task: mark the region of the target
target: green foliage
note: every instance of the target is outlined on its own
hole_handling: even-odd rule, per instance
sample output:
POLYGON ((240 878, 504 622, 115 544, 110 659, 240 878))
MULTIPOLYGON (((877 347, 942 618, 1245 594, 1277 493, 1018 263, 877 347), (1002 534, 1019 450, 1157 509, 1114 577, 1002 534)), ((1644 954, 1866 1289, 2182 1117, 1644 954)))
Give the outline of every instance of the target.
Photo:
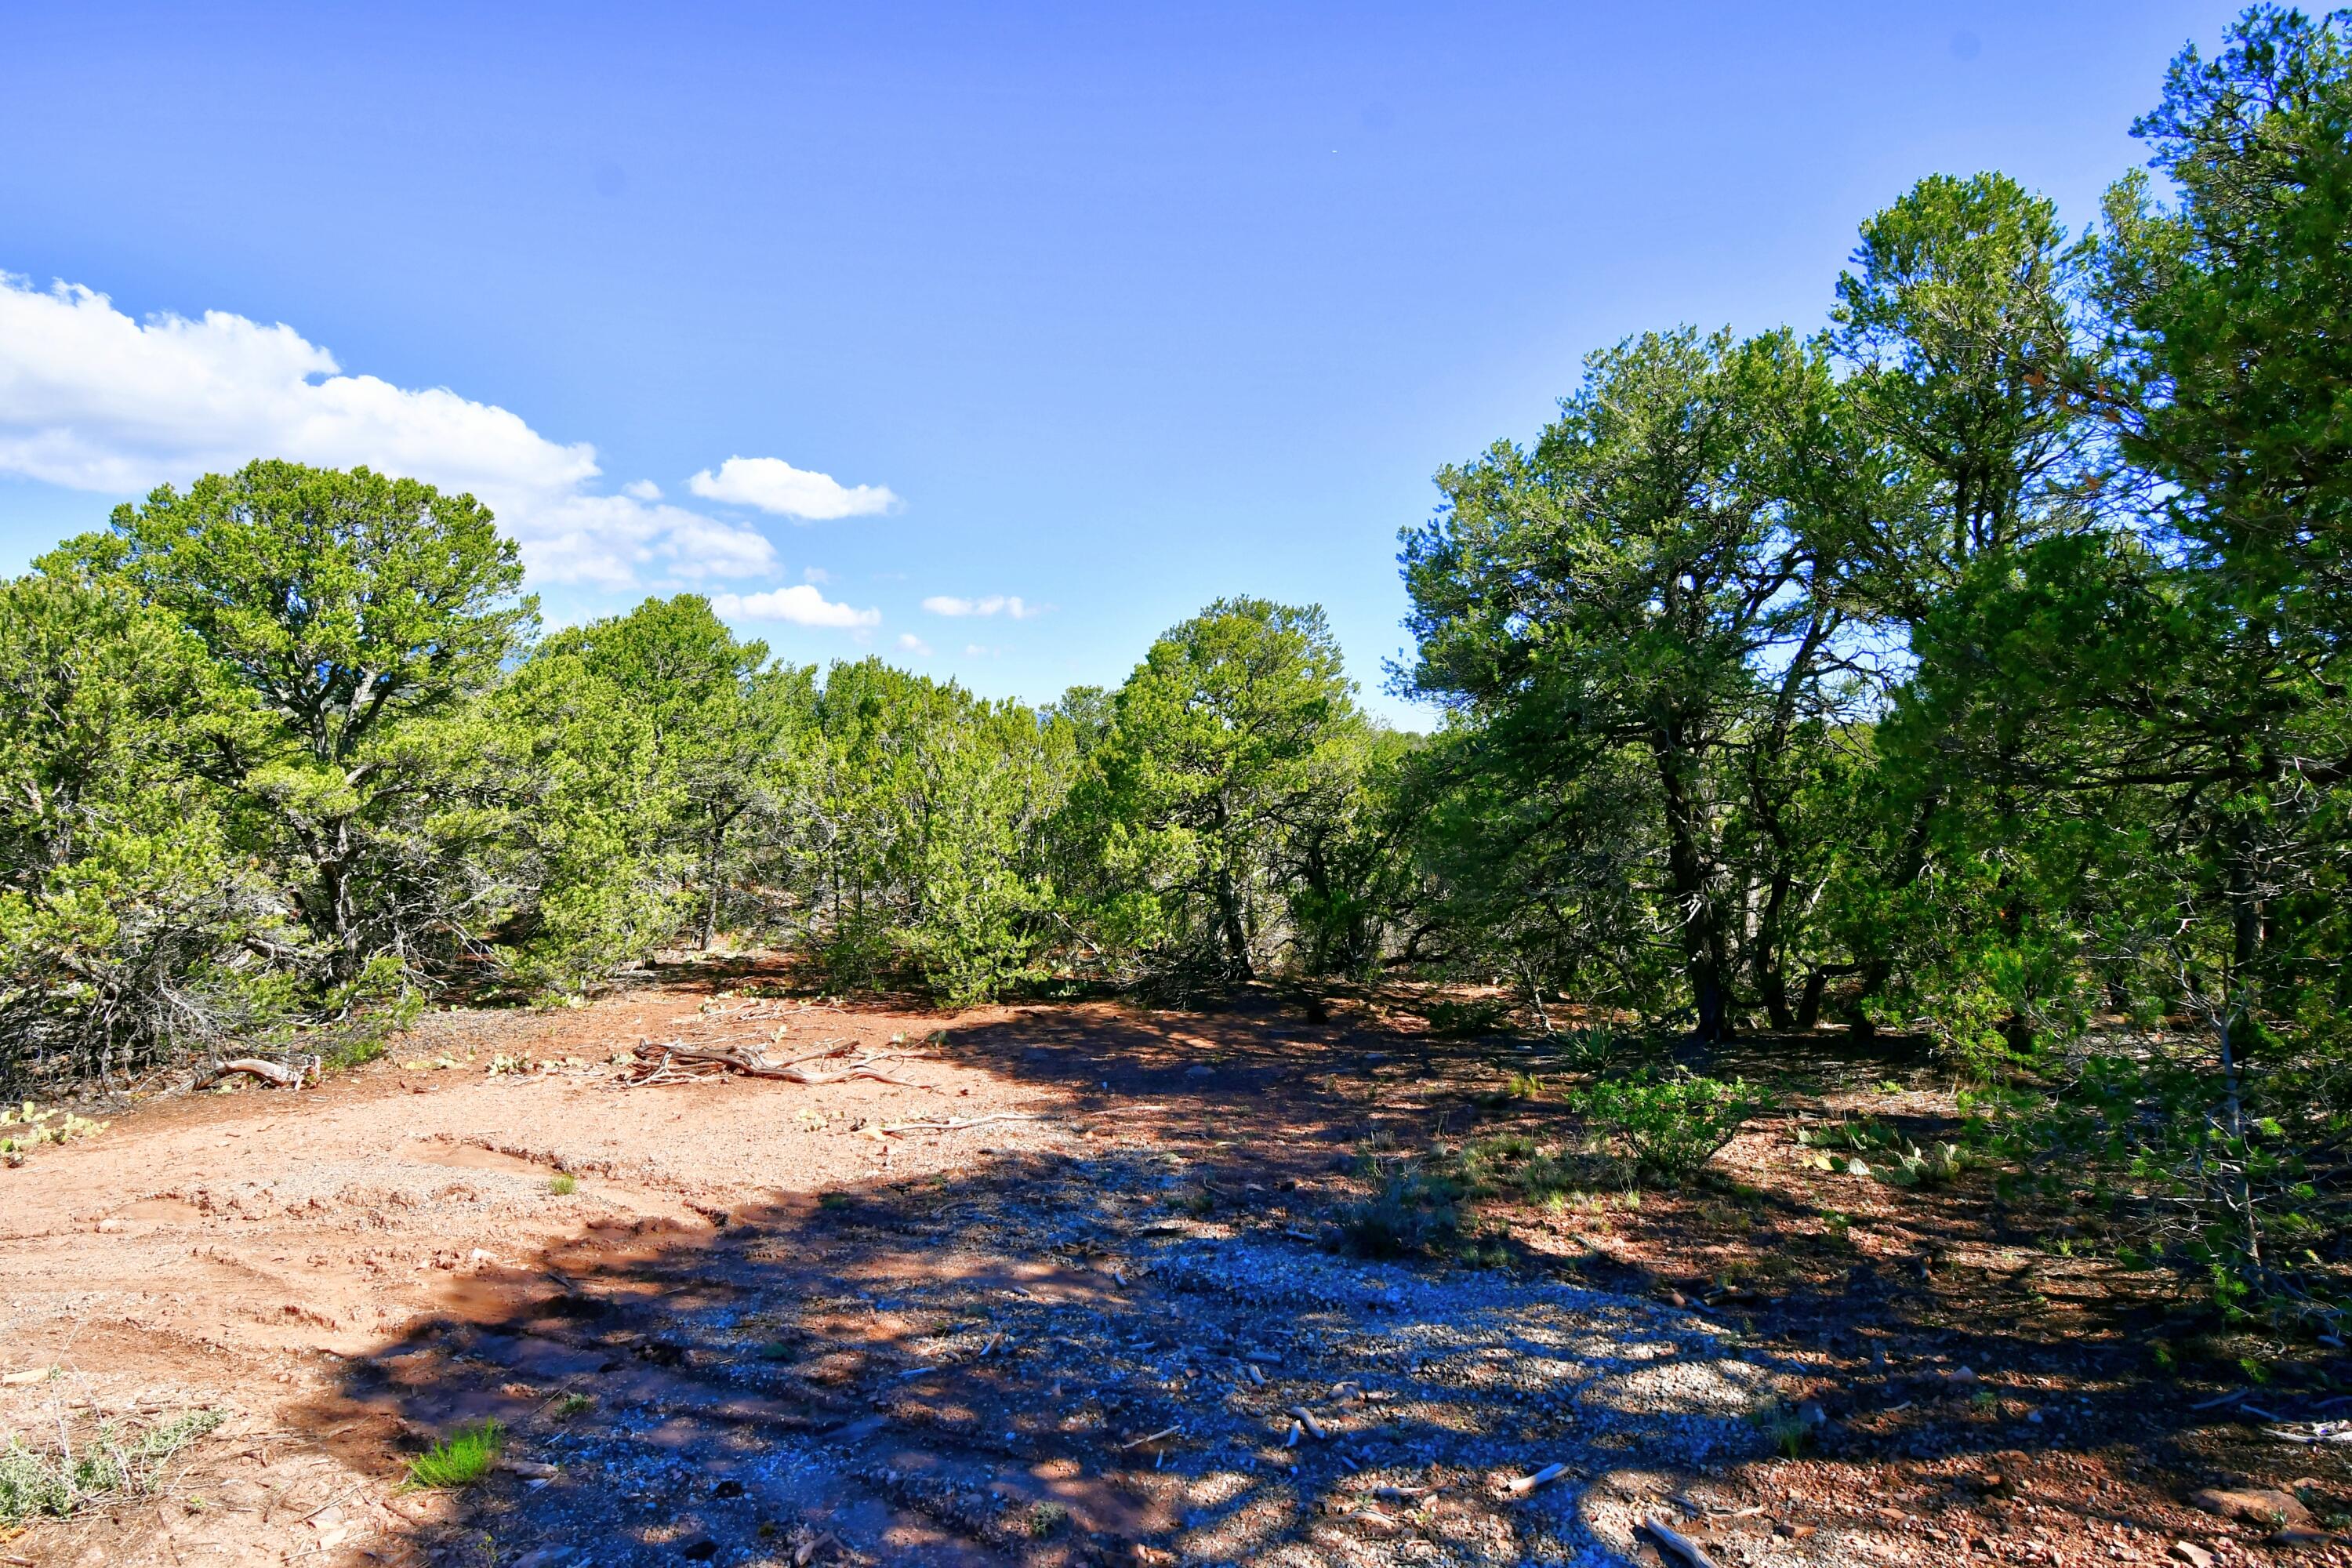
POLYGON ((1507 889, 1504 910, 1474 893, 1474 919, 1528 929, 1507 939, 1515 968, 1540 964, 1565 984, 1613 970, 1624 1002, 1654 1008, 1667 981, 1643 928, 1675 932, 1682 983, 1703 1038, 1719 1038, 1731 1027, 1732 986, 1746 969, 1784 996, 1790 936, 1782 914, 1802 905, 1821 868, 1801 847, 1804 787, 1853 695, 1836 675, 1847 621, 1843 566, 1852 535, 1850 474, 1869 468, 1822 355, 1782 332, 1744 342, 1687 331, 1640 336, 1589 358, 1585 383, 1528 450, 1499 442, 1475 463, 1440 474, 1446 503, 1434 521, 1405 534, 1403 562, 1419 647, 1413 689, 1454 708, 1464 722, 1448 767, 1466 820, 1444 826, 1492 868, 1484 886, 1507 889), (1727 870, 1737 854, 1766 884, 1763 924, 1733 920, 1727 870))
POLYGON ((1665 1077, 1645 1068, 1628 1077, 1601 1080, 1575 1098, 1576 1108, 1632 1158, 1637 1168, 1676 1184, 1695 1176, 1751 1117, 1767 1108, 1767 1099, 1741 1080, 1725 1081, 1682 1072, 1665 1077))
POLYGON ((86 1508, 111 1500, 151 1495, 163 1486, 172 1458, 216 1427, 226 1418, 225 1411, 201 1410, 185 1413, 142 1430, 110 1422, 82 1441, 54 1452, 32 1448, 13 1434, 0 1448, 0 1525, 20 1525, 39 1517, 68 1518, 86 1508))
POLYGON ((1175 989, 1253 977, 1275 964, 1286 945, 1307 973, 1361 968, 1378 954, 1386 897, 1382 872, 1402 831, 1370 779, 1398 749, 1360 714, 1322 610, 1238 597, 1218 601, 1160 637, 1113 700, 1111 721, 1073 795, 1071 826, 1094 864, 1092 915, 1108 939, 1175 989))
POLYGON ((120 589, 55 578, 26 578, 0 585, 0 1085, 35 1075, 116 1076, 199 1047, 281 1015, 289 1000, 271 957, 297 950, 281 902, 238 851, 240 801, 219 782, 224 764, 254 733, 251 704, 208 659, 201 643, 165 614, 142 607, 120 589))
POLYGON ((146 603, 177 616, 253 699, 266 722, 225 758, 273 854, 293 872, 301 911, 336 981, 349 980, 376 953, 425 942, 453 894, 433 862, 422 822, 452 760, 416 733, 422 722, 452 713, 490 683, 536 621, 535 601, 516 598, 522 574, 517 546, 497 535, 489 513, 469 496, 448 497, 418 481, 260 460, 230 476, 206 475, 183 494, 168 485, 113 514, 110 533, 72 540, 42 563, 47 572, 119 584, 146 603))
POLYGON ((1466 1000, 1442 997, 1429 1004, 1425 1011, 1431 1034, 1443 1037, 1473 1037, 1494 1033, 1504 1026, 1513 1008, 1507 999, 1484 998, 1466 1000))
POLYGON ((415 1488, 457 1489, 471 1486, 486 1477, 495 1466, 503 1450, 506 1433, 501 1424, 492 1418, 461 1427, 446 1440, 436 1444, 409 1462, 407 1484, 415 1488))
POLYGON ((1811 1426, 1799 1411, 1791 1408, 1783 1401, 1773 1399, 1760 1405, 1749 1413, 1747 1418, 1749 1425, 1765 1436, 1783 1458, 1792 1460, 1801 1458, 1811 1445, 1813 1435, 1811 1426))

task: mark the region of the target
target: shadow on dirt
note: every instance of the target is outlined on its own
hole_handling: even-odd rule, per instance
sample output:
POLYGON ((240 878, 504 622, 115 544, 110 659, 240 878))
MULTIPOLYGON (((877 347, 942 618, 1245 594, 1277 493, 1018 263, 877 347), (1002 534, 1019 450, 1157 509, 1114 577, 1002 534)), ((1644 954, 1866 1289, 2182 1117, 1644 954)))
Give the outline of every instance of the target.
MULTIPOLYGON (((1485 1113, 1457 1076, 1494 1066, 1495 1042, 1433 1042, 1360 1024, 1289 1025, 1253 1009, 1145 1018, 1105 1009, 1039 1009, 959 1034, 946 1047, 958 1061, 1062 1090, 1095 1141, 1076 1156, 991 1154, 957 1177, 913 1177, 740 1205, 707 1230, 646 1223, 585 1231, 523 1265, 490 1267, 454 1287, 446 1313, 349 1368, 342 1388, 311 1414, 329 1444, 378 1445, 391 1423, 410 1449, 471 1421, 502 1422, 513 1468, 420 1518, 414 1549, 437 1563, 884 1563, 916 1564, 1403 1561, 1437 1548, 1462 1563, 1602 1562, 1582 1499, 1612 1475, 1717 1473, 1769 1452, 1773 1410, 1816 1400, 1827 1421, 1794 1439, 1863 1457, 2088 1446, 2126 1417, 2138 1442, 2157 1446, 2185 1408, 2157 1398, 2126 1321, 2095 1344, 2036 1333, 2026 1300, 2016 1317, 1945 1321, 1933 1278, 1865 1259, 1841 1269, 1835 1289, 1809 1283, 1702 1310, 1660 1300, 1660 1280, 1600 1262, 1528 1258, 1508 1271, 1350 1260, 1326 1246, 1333 1172, 1382 1133, 1414 1148, 1485 1113), (2063 1364, 2101 1399, 2096 1412, 1988 1394, 1996 1378, 2015 1388, 2063 1364), (1560 1482, 1521 1496, 1501 1483, 1558 1463, 1560 1482)), ((1982 1229, 1985 1215, 1939 1199, 1914 1225, 1982 1229)), ((1548 1058, 1505 1043, 1509 1066, 1548 1058)), ((767 1092, 742 1083, 676 1092, 767 1092)))

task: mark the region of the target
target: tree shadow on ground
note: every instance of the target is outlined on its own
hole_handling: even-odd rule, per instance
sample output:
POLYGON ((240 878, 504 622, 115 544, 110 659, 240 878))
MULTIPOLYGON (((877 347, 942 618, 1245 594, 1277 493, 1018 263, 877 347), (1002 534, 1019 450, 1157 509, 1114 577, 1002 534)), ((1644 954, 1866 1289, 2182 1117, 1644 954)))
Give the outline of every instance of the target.
MULTIPOLYGON (((1413 1541, 1470 1563, 1567 1562, 1624 1535, 1588 1504, 1626 1479, 1735 1475, 1786 1432, 1757 1415, 1813 1398, 1826 1419, 1794 1439, 1837 1457, 1946 1458, 2134 1442, 2162 1461, 2173 1434, 2201 1420, 2147 1364, 2144 1309, 2119 1311, 2095 1331, 2036 1328, 2031 1310, 1955 1321, 1934 1276, 1881 1257, 1790 1279, 1766 1296, 1683 1304, 1655 1270, 1520 1250, 1507 1270, 1360 1261, 1330 1249, 1328 1213, 1362 1147, 1479 1122, 1479 1075, 1543 1055, 1486 1041, 1435 1042, 1357 1019, 1295 1026, 1259 1004, 1222 1013, 1139 1016, 1103 1007, 1027 1009, 956 1034, 943 1047, 960 1062, 1058 1091, 1067 1119, 1093 1135, 1073 1154, 987 1152, 956 1175, 882 1178, 825 1194, 777 1194, 729 1210, 708 1231, 651 1222, 583 1231, 519 1266, 487 1268, 454 1289, 446 1313, 349 1366, 341 1387, 310 1414, 322 1436, 359 1457, 496 1418, 525 1467, 416 1512, 415 1551, 431 1561, 641 1563, 847 1561, 940 1564, 1409 1560, 1413 1541), (1500 1484, 1556 1462, 1561 1480, 1522 1497, 1500 1484)), ((1988 1225, 1966 1199, 1920 1194, 1912 1228, 1951 1240, 1988 1225)), ((1497 1125, 1548 1113, 1506 1104, 1497 1125)))

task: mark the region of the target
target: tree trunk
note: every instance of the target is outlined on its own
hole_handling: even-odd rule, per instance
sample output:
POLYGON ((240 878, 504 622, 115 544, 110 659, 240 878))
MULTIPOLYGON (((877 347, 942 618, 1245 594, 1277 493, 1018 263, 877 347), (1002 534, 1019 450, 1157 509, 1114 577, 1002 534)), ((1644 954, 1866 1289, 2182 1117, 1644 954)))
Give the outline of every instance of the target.
POLYGON ((1705 1045, 1730 1038, 1726 985, 1727 961, 1720 912, 1710 886, 1698 817, 1703 808, 1689 773, 1696 764, 1665 736, 1654 746, 1664 798, 1668 844, 1668 886, 1680 919, 1687 979, 1696 1015, 1696 1038, 1705 1045))
POLYGON ((1246 930, 1241 915, 1238 893, 1229 868, 1221 867, 1216 875, 1216 892, 1221 923, 1230 961, 1238 977, 1245 980, 1255 978, 1246 930))
POLYGON ((1818 1025, 1828 977, 1824 972, 1817 969, 1808 974, 1797 1009, 1794 1027, 1807 1031, 1814 1029, 1818 1025))

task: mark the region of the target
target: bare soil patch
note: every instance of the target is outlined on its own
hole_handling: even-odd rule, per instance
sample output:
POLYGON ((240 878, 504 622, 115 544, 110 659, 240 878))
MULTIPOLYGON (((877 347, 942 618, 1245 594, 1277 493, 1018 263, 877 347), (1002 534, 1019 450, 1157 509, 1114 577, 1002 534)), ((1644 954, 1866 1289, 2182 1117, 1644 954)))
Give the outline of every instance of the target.
POLYGON ((1641 1525, 1655 1517, 1727 1564, 2188 1563, 2352 1562, 2325 1533, 2352 1491, 2337 1447, 2279 1443, 2263 1418, 2340 1412, 2329 1363, 2302 1363, 2251 1394, 2225 1354, 2173 1300, 2052 1245, 2079 1215, 2003 1207, 1979 1179, 1923 1194, 1819 1170, 1793 1126, 1857 1109, 1932 1134, 1950 1104, 1917 1065, 1759 1047, 1748 1072, 1800 1070, 1790 1110, 1741 1136, 1708 1184, 1677 1194, 1504 1188, 1473 1216, 1480 1263, 1360 1259, 1334 1245, 1336 1214, 1369 1194, 1365 1155, 1433 1169, 1486 1148, 1500 1171, 1573 1141, 1548 1089, 1509 1098, 1505 1073, 1560 1074, 1544 1048, 1430 1039, 1414 1016, 1347 1001, 1317 1024, 1266 993, 1188 1015, 1083 1005, 940 1013, 787 999, 760 975, 682 970, 576 1010, 431 1015, 376 1064, 299 1094, 250 1087, 151 1103, 0 1174, 0 1376, 51 1373, 0 1384, 0 1428, 34 1446, 201 1408, 230 1416, 181 1456, 158 1490, 0 1542, 10 1563, 1596 1563, 1661 1559, 1641 1525), (623 1089, 613 1058, 645 1039, 755 1046, 779 1059, 845 1045, 902 1080, 793 1083, 733 1076, 623 1089), (463 1493, 401 1490, 409 1457, 484 1417, 506 1425, 508 1468, 463 1493), (2196 1508, 2199 1487, 2284 1494, 2308 1512, 2311 1544, 2273 1544, 2275 1520, 2196 1508))

